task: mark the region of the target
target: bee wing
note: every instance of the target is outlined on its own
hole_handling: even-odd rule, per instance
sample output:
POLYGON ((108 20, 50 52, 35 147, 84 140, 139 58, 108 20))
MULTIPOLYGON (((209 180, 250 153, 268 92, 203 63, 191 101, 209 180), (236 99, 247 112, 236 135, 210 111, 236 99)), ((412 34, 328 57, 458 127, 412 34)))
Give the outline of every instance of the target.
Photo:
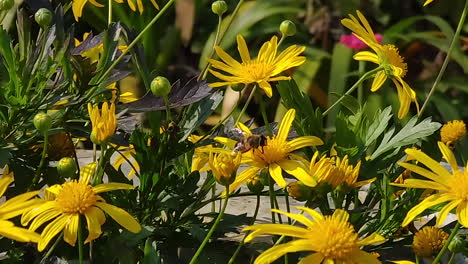
MULTIPOLYGON (((265 125, 260 127, 252 129, 252 133, 254 134, 263 135, 268 135, 268 131, 265 125)), ((272 130, 273 135, 277 135, 279 126, 279 123, 277 122, 273 122, 269 124, 272 130)), ((287 140, 291 140, 297 137, 298 137, 298 135, 294 128, 291 127, 291 128, 288 135, 287 140)))

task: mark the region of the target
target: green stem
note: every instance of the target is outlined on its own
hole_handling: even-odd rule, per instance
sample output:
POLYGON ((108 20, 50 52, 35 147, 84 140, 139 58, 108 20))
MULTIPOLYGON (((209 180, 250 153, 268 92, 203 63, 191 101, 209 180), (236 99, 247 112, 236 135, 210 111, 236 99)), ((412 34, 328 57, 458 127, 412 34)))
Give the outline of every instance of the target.
POLYGON ((332 109, 342 101, 345 97, 349 95, 357 88, 358 88, 361 83, 365 80, 369 78, 374 74, 379 71, 383 69, 383 68, 384 67, 380 66, 376 68, 370 71, 369 71, 363 75, 361 77, 349 90, 336 101, 326 110, 323 112, 323 116, 327 115, 331 109, 332 109))
POLYGON ((226 195, 225 197, 223 206, 220 211, 215 221, 202 243, 189 263, 190 264, 195 264, 197 260, 197 259, 201 253, 211 237, 220 221, 221 220, 228 203, 229 197, 229 185, 226 185, 226 195))
POLYGON ((455 258, 456 254, 457 253, 453 252, 452 253, 448 263, 446 264, 452 264, 455 258))
POLYGON ((176 0, 169 0, 166 4, 155 16, 146 26, 137 36, 127 47, 127 48, 123 50, 120 56, 112 63, 104 74, 98 79, 97 83, 101 83, 105 78, 125 56, 137 43, 143 36, 151 27, 165 12, 175 1, 176 0))
MULTIPOLYGON (((236 258, 239 253, 245 242, 245 238, 251 233, 249 232, 247 233, 246 233, 236 249, 236 250, 230 259, 228 263, 229 264, 233 264, 236 258)), ((256 205, 253 217, 251 221, 250 225, 252 225, 255 223, 257 215, 258 215, 260 204, 260 195, 257 195, 256 205)))
POLYGON ((464 22, 468 12, 468 0, 466 2, 465 0, 465 5, 461 16, 455 33, 453 37, 446 55, 445 59, 433 85, 429 93, 424 102, 418 115, 419 119, 421 117, 428 103, 440 81, 447 67, 448 63, 450 60, 451 54, 455 46, 455 45, 459 40, 460 33, 462 28, 463 28, 464 22))
POLYGON ((239 122, 242 116, 246 110, 256 91, 257 85, 255 85, 252 90, 247 100, 238 116, 235 122, 235 125, 239 122))
MULTIPOLYGON (((291 213, 290 207, 289 196, 287 191, 285 189, 285 198, 286 208, 288 213, 291 213)), ((287 220, 288 218, 288 223, 290 226, 292 222, 290 218, 288 216, 287 220)))
MULTIPOLYGON (((215 38, 211 52, 208 58, 212 58, 212 57, 214 54, 215 48, 219 43, 219 38, 221 27, 222 18, 219 14, 218 16, 218 22, 217 29, 216 33, 215 38)), ((209 64, 207 64, 203 70, 199 75, 197 79, 199 80, 204 79, 205 79, 208 72, 209 66, 209 64)))
POLYGON ((58 235, 54 243, 48 250, 44 256, 42 258, 40 262, 40 264, 48 263, 47 262, 47 261, 49 257, 55 249, 61 240, 62 240, 63 236, 63 232, 61 232, 59 236, 58 235))
MULTIPOLYGON (((362 83, 358 85, 358 102, 361 107, 363 103, 363 85, 362 83)), ((365 68, 366 62, 364 61, 359 61, 359 66, 358 71, 361 76, 365 73, 365 68)))
POLYGON ((420 260, 418 256, 415 256, 415 260, 416 264, 420 264, 420 260))
POLYGON ((48 131, 44 131, 46 132, 43 132, 44 141, 43 142, 43 149, 40 162, 35 175, 33 179, 32 183, 29 189, 30 190, 32 190, 32 188, 35 188, 36 184, 39 182, 43 166, 47 157, 48 147, 48 131))
POLYGON ((449 237, 441 250, 436 257, 432 263, 432 264, 436 264, 439 263, 439 262, 446 250, 447 250, 448 246, 452 240, 454 238, 460 227, 460 223, 461 222, 457 221, 455 227, 453 228, 451 233, 449 237))
POLYGON ((114 0, 109 0, 108 3, 109 1, 108 6, 108 25, 109 27, 112 22, 112 1, 114 0))
MULTIPOLYGON (((225 35, 225 34, 231 25, 238 12, 240 7, 244 1, 245 0, 240 0, 237 5, 230 17, 230 19, 225 29, 220 33, 219 42, 220 43, 221 43, 225 35)), ((210 64, 207 59, 207 61, 205 66, 203 69, 200 74, 198 80, 202 79, 200 76, 204 77, 209 69, 210 68, 210 64)), ((213 48, 209 56, 208 55, 208 59, 211 59, 213 57, 214 53, 215 50, 213 48)), ((221 23, 219 23, 219 27, 221 27, 221 23)))
MULTIPOLYGON (((269 191, 270 203, 270 207, 271 209, 275 209, 275 195, 272 178, 270 177, 272 176, 268 175, 269 191)), ((272 223, 274 224, 276 223, 275 214, 272 210, 271 215, 272 219, 272 223)))
POLYGON ((83 264, 83 245, 84 247, 83 239, 82 224, 80 220, 78 224, 78 229, 77 233, 78 237, 78 244, 79 262, 81 264, 83 264))
POLYGON ((268 136, 271 137, 273 136, 273 133, 267 116, 265 103, 263 99, 264 98, 259 98, 259 100, 260 108, 263 120, 265 124, 265 126, 267 130, 268 136))
POLYGON ((171 116, 170 107, 170 103, 168 99, 168 96, 163 96, 164 102, 165 102, 166 110, 166 121, 169 126, 170 119, 171 120, 172 120, 171 116))
POLYGON ((101 151, 99 159, 99 163, 97 167, 97 172, 93 180, 92 185, 96 185, 102 183, 102 179, 104 172, 105 161, 105 157, 107 149, 107 143, 102 143, 101 146, 101 151))

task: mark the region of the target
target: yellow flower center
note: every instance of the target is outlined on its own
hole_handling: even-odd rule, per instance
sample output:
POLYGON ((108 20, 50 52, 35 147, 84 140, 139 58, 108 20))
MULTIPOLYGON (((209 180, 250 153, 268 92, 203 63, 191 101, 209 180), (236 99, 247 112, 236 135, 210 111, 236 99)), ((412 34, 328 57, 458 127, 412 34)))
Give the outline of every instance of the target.
POLYGON ((379 55, 379 59, 380 65, 386 65, 390 67, 385 67, 385 72, 386 70, 387 75, 393 76, 397 76, 402 78, 406 75, 407 71, 407 65, 404 60, 400 55, 398 49, 394 45, 388 44, 382 46, 381 51, 379 55))
POLYGON ((453 194, 460 199, 464 201, 468 201, 468 172, 457 171, 452 177, 451 181, 449 184, 449 188, 450 188, 449 192, 453 194))
POLYGON ((255 161, 257 162, 271 164, 285 159, 288 155, 290 151, 285 142, 278 140, 274 135, 273 138, 267 137, 267 145, 262 147, 257 148, 253 150, 253 156, 255 161))
POLYGON ((78 214, 82 214, 89 208, 95 205, 97 197, 93 190, 91 185, 83 183, 73 180, 73 181, 62 184, 62 189, 56 198, 57 205, 63 213, 78 214))
POLYGON ((242 63, 244 72, 244 74, 240 74, 241 76, 245 76, 252 80, 254 82, 267 80, 271 75, 274 69, 274 65, 272 64, 265 63, 254 60, 254 61, 242 63))
POLYGON ((440 133, 441 137, 441 141, 446 144, 450 144, 458 140, 467 134, 467 131, 466 126, 464 122, 460 120, 453 120, 455 121, 450 121, 441 128, 440 133))
POLYGON ((431 226, 427 226, 415 234, 413 242, 413 249, 416 255, 420 257, 431 257, 439 252, 442 248, 446 242, 448 238, 448 234, 441 229, 431 226))
POLYGON ((311 239, 314 243, 314 251, 321 253, 326 258, 345 261, 351 257, 359 248, 357 243, 358 241, 358 237, 354 230, 354 228, 347 222, 340 221, 329 216, 325 216, 323 220, 317 221, 315 225, 310 230, 311 239))

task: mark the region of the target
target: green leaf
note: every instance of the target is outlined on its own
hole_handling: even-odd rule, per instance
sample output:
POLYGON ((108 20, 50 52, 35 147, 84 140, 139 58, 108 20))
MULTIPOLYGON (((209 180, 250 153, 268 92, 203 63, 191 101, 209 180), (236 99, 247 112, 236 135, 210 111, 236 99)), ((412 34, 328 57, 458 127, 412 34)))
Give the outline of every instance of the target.
POLYGON ((159 254, 157 251, 157 246, 156 241, 151 241, 151 239, 147 239, 145 243, 144 251, 144 255, 142 260, 141 263, 144 264, 159 264, 161 263, 161 259, 159 254))
POLYGON ((395 128, 390 129, 384 136, 380 144, 371 156, 371 159, 374 159, 386 152, 400 147, 416 143, 421 139, 432 134, 441 127, 441 123, 433 122, 432 123, 431 118, 427 118, 417 124, 416 123, 418 119, 415 115, 399 132, 394 135, 395 128))
POLYGON ((375 118, 373 122, 369 127, 366 134, 365 141, 365 146, 369 146, 374 143, 375 140, 383 133, 389 122, 392 116, 392 110, 391 106, 386 107, 383 111, 378 111, 375 118))

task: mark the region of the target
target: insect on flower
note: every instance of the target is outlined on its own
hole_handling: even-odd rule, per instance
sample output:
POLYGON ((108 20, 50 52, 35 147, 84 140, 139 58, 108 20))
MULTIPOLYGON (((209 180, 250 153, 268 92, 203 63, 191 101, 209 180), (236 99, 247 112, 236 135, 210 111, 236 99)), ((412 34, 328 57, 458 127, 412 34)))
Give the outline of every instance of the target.
POLYGON ((263 147, 267 145, 267 139, 264 135, 248 134, 240 129, 236 128, 237 133, 241 133, 242 134, 242 138, 237 142, 232 153, 233 157, 234 156, 239 152, 244 153, 250 150, 254 151, 258 148, 261 147, 263 154, 263 147))

